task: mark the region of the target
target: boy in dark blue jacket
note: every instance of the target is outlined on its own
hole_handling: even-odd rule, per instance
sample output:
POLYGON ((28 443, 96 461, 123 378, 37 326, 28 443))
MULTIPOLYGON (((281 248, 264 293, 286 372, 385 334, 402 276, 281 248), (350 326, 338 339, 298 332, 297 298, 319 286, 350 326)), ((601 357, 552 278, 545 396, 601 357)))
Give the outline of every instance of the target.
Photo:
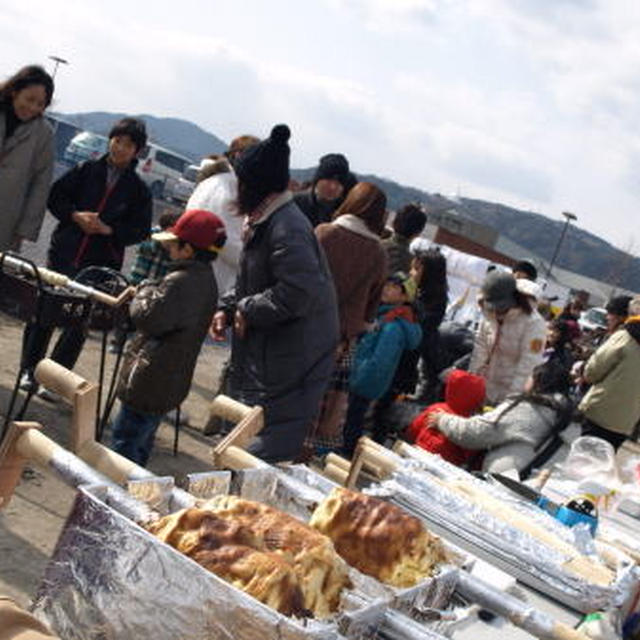
MULTIPOLYGON (((109 152, 98 159, 81 163, 60 177, 52 186, 47 205, 50 212, 59 222, 52 235, 48 256, 48 267, 73 278, 85 267, 108 267, 115 270, 121 270, 125 247, 141 242, 149 236, 152 216, 152 199, 148 188, 135 171, 137 154, 146 146, 147 138, 144 122, 131 118, 124 118, 114 124, 109 134, 109 152)), ((73 368, 84 343, 85 331, 83 327, 71 327, 62 332, 51 357, 69 369, 73 368)), ((29 378, 38 361, 44 357, 53 329, 30 325, 27 331, 23 364, 29 378)), ((28 379, 23 382, 23 387, 30 383, 28 379)))
POLYGON ((403 272, 398 272, 389 277, 383 288, 376 326, 373 332, 364 335, 358 344, 350 376, 350 389, 349 402, 344 429, 344 450, 347 455, 351 456, 363 431, 364 418, 371 402, 380 398, 388 391, 403 352, 417 348, 422 338, 422 331, 416 319, 411 303, 415 297, 416 283, 403 272))

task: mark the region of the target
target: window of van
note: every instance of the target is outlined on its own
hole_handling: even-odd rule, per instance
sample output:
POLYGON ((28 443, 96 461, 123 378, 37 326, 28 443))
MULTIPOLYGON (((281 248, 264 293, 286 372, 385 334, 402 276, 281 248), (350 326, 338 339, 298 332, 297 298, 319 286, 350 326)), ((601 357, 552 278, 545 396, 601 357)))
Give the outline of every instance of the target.
POLYGON ((158 150, 156 154, 156 161, 157 161, 182 174, 184 170, 188 163, 178 157, 160 150, 158 150))

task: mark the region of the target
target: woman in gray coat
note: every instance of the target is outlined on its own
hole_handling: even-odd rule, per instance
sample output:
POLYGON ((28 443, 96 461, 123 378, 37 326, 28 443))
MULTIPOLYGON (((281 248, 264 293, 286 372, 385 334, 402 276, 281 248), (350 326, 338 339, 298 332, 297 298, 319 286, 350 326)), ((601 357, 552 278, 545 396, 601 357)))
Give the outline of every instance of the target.
POLYGON ((43 117, 44 112, 51 102, 54 88, 52 78, 40 66, 26 66, 0 85, 0 251, 11 249, 19 251, 22 240, 36 241, 42 224, 52 174, 54 157, 52 129, 43 117))
POLYGON ((238 202, 240 211, 244 213, 244 244, 234 296, 223 299, 222 309, 214 318, 214 332, 221 336, 227 323, 234 322, 231 387, 233 397, 248 404, 263 406, 265 413, 265 427, 249 447, 250 452, 269 462, 295 459, 301 452, 304 439, 312 422, 316 417, 333 368, 338 338, 337 306, 332 277, 324 254, 307 219, 294 202, 292 194, 287 190, 289 179, 289 128, 278 124, 266 140, 245 150, 234 165, 238 179, 238 202))

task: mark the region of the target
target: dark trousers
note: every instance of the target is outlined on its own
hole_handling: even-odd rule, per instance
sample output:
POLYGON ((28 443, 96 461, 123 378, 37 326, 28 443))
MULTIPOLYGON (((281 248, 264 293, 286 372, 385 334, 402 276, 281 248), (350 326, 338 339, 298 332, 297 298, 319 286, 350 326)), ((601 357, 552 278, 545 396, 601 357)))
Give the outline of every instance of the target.
POLYGON ((611 431, 600 426, 586 418, 583 418, 581 436, 588 436, 597 437, 607 441, 617 450, 628 437, 627 435, 611 431))
POLYGON ((399 393, 392 387, 379 399, 374 404, 372 417, 373 421, 372 436, 373 440, 381 444, 385 443, 389 431, 388 424, 389 410, 399 393))
MULTIPOLYGON (((45 327, 35 324, 26 324, 23 339, 23 349, 21 363, 21 367, 31 374, 40 360, 46 357, 49 345, 54 329, 50 327, 45 327)), ((82 350, 87 336, 87 329, 83 326, 72 326, 63 330, 56 343, 50 357, 55 361, 68 369, 73 369, 82 350)))
POLYGON ((343 429, 344 449, 344 453, 349 457, 353 456, 358 440, 362 436, 364 428, 364 420, 371 402, 371 400, 350 392, 346 417, 343 429))
POLYGON ((437 401, 435 395, 438 384, 440 337, 439 330, 434 330, 424 331, 422 342, 420 348, 421 355, 420 366, 420 372, 423 383, 423 392, 422 394, 429 403, 437 401))
POLYGON ((156 432, 162 419, 162 415, 153 415, 141 413, 134 410, 126 405, 122 404, 119 412, 112 425, 112 448, 117 452, 143 467, 147 465, 153 446, 156 432))

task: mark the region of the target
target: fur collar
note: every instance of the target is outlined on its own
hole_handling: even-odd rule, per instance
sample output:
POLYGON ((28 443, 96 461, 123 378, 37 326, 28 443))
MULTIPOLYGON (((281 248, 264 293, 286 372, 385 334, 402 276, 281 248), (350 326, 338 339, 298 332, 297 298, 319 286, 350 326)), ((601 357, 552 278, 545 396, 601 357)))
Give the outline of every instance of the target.
POLYGON ((367 238, 373 239, 380 242, 380 237, 369 229, 361 218, 351 214, 343 214, 334 220, 333 223, 341 227, 367 238))

